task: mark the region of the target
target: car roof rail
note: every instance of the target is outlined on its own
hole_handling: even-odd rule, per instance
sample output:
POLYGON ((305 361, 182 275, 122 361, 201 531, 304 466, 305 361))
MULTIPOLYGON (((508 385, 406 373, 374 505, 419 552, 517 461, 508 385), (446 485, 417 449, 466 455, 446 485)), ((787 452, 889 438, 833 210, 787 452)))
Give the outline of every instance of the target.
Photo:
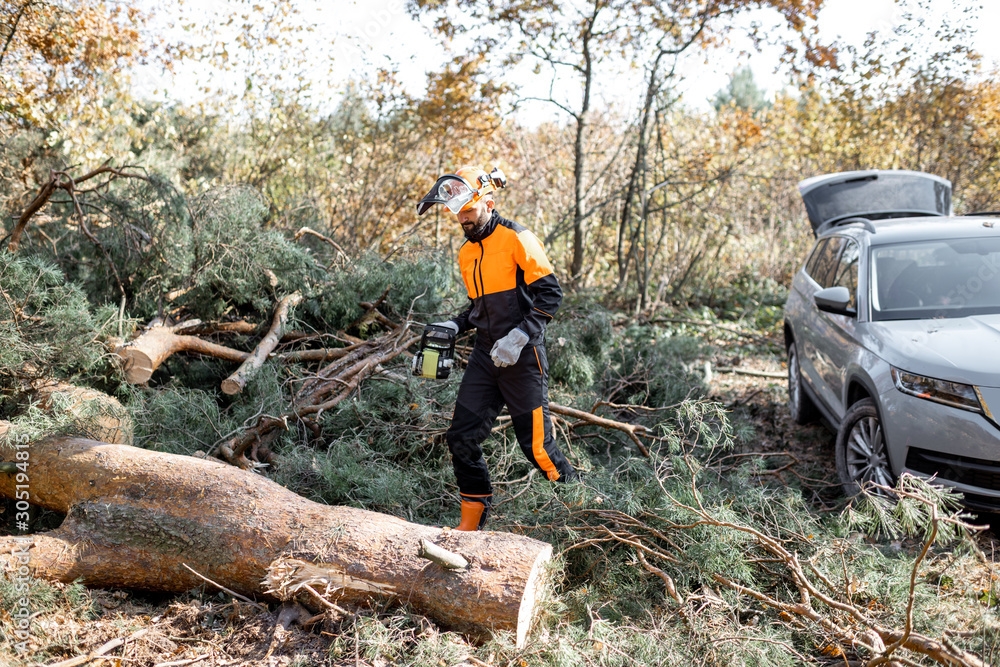
POLYGON ((869 218, 857 216, 859 217, 850 217, 835 222, 831 227, 832 228, 844 226, 850 224, 860 224, 868 231, 874 235, 876 232, 876 228, 872 221, 869 218))
POLYGON ((1000 217, 1000 211, 981 211, 968 213, 963 214, 963 217, 970 216, 985 216, 1000 217))

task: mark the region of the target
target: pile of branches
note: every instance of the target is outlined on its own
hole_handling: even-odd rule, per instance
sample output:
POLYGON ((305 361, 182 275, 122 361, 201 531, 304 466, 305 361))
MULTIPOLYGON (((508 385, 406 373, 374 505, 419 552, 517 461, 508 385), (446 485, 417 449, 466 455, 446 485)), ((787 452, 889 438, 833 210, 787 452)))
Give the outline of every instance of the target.
MULTIPOLYGON (((653 461, 660 508, 628 511, 597 505, 568 508, 567 526, 576 538, 562 553, 570 557, 581 550, 609 554, 621 549, 631 554, 634 566, 659 579, 673 613, 697 636, 702 612, 714 608, 745 630, 736 640, 764 625, 782 628, 789 637, 808 635, 816 649, 834 665, 912 665, 921 660, 964 667, 980 667, 988 663, 966 646, 1000 631, 996 625, 970 630, 968 621, 952 615, 942 632, 921 631, 916 620, 920 587, 935 587, 956 557, 955 542, 983 558, 971 537, 985 527, 971 524, 948 492, 905 473, 895 488, 876 487, 849 507, 847 521, 870 531, 895 533, 900 557, 911 552, 908 575, 900 574, 899 592, 905 591, 903 599, 876 591, 874 582, 866 580, 862 563, 870 561, 876 547, 860 535, 832 538, 805 517, 796 529, 782 524, 781 509, 749 514, 731 494, 719 494, 707 477, 716 475, 687 454, 653 461), (949 545, 938 562, 932 562, 936 544, 949 545), (905 535, 915 535, 904 548, 905 535)), ((784 641, 783 648, 805 662, 813 661, 784 641)))
POLYGON ((412 330, 410 321, 394 322, 379 311, 379 305, 388 293, 388 289, 377 303, 361 303, 364 312, 353 328, 372 320, 383 327, 383 332, 364 340, 340 331, 335 338, 348 344, 341 347, 309 349, 278 353, 273 352, 283 339, 305 338, 305 334, 285 331, 291 310, 302 301, 298 292, 286 296, 277 304, 271 326, 252 352, 245 352, 205 340, 204 335, 222 333, 253 333, 262 327, 246 322, 204 324, 197 319, 171 325, 158 321, 151 322, 140 335, 117 349, 127 380, 134 383, 146 382, 159 365, 174 353, 187 352, 202 354, 240 363, 239 367, 221 383, 223 393, 231 395, 240 393, 264 364, 270 362, 289 363, 318 362, 326 364, 303 382, 287 409, 276 415, 260 414, 255 423, 218 444, 212 454, 244 469, 263 463, 273 463, 273 454, 268 446, 291 424, 302 423, 317 436, 320 429, 316 421, 322 413, 335 407, 357 389, 363 380, 374 373, 384 371, 383 365, 403 353, 420 339, 412 330))
MULTIPOLYGON (((303 226, 290 238, 272 234, 264 223, 268 208, 256 193, 232 188, 189 202, 166 182, 131 166, 116 168, 105 164, 89 172, 55 171, 19 213, 14 230, 4 240, 10 253, 48 253, 45 245, 22 243, 33 235, 46 239, 42 210, 54 207, 69 214, 60 224, 77 226, 92 247, 74 249, 80 257, 66 265, 68 283, 80 278, 89 300, 114 299, 121 333, 126 312, 145 320, 157 314, 132 341, 113 340, 111 344, 122 360, 125 380, 132 384, 145 384, 168 358, 180 352, 207 356, 240 365, 219 387, 225 395, 238 395, 266 364, 296 365, 295 374, 306 368, 307 377, 297 381, 295 394, 273 413, 261 415, 214 443, 209 454, 244 468, 275 462, 270 446, 282 433, 300 424, 318 438, 321 416, 351 395, 374 373, 386 374, 385 365, 398 356, 411 354, 420 332, 412 327, 412 302, 409 313, 391 303, 387 283, 395 284, 394 295, 405 303, 433 281, 429 267, 389 269, 384 261, 375 269, 350 255, 334 239, 303 226), (321 335, 286 330, 295 308, 305 301, 310 314, 302 324, 321 335), (231 335, 249 336, 258 342, 251 352, 218 342, 231 335), (365 284, 353 304, 347 284, 365 284), (317 348, 315 341, 333 338, 338 346, 317 348), (265 317, 269 306, 274 308, 270 325, 253 320, 265 317), (236 321, 217 321, 231 312, 240 313, 236 321), (107 289, 107 275, 113 276, 117 291, 107 289), (74 271, 76 266, 92 266, 88 272, 74 271), (351 322, 359 304, 362 313, 351 322)), ((645 457, 658 436, 640 425, 644 418, 632 406, 596 403, 591 412, 557 404, 550 407, 567 438, 594 438, 594 428, 617 432, 645 457)), ((52 256, 60 257, 53 242, 52 256)), ((564 357, 586 357, 568 352, 564 357)))

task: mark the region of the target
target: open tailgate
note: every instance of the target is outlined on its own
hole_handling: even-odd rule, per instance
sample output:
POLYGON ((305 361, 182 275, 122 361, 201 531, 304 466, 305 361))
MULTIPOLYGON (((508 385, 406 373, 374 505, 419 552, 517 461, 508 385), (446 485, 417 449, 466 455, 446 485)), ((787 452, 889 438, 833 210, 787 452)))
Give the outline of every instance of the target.
POLYGON ((818 235, 836 224, 849 218, 859 217, 873 219, 919 216, 951 216, 951 182, 943 178, 920 172, 900 170, 867 170, 835 173, 813 177, 800 182, 798 186, 814 233, 818 235))

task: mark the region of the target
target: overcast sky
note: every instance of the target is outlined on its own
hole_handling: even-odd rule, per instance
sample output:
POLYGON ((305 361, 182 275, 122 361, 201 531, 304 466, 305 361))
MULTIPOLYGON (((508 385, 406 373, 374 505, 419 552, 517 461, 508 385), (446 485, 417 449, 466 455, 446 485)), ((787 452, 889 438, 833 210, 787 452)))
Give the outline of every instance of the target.
MULTIPOLYGON (((360 58, 374 63, 397 62, 403 79, 413 94, 421 94, 429 59, 433 61, 436 49, 430 48, 426 33, 402 11, 403 0, 338 0, 344 11, 338 11, 343 46, 354 51, 360 58)), ((755 54, 748 43, 736 41, 732 50, 715 52, 690 58, 683 68, 684 80, 681 86, 685 102, 696 109, 708 109, 715 93, 727 85, 729 75, 742 64, 749 63, 760 85, 772 93, 784 87, 788 75, 775 71, 779 57, 777 50, 755 54), (739 55, 742 50, 751 51, 749 58, 739 55)), ((820 36, 827 42, 837 41, 848 44, 860 45, 871 30, 890 31, 901 22, 905 9, 916 5, 914 0, 827 0, 819 17, 820 36)), ((979 29, 973 46, 993 62, 1000 61, 1000 40, 996 39, 993 28, 1000 25, 1000 3, 996 0, 933 0, 934 10, 957 13, 964 7, 976 7, 979 29)), ((538 96, 547 93, 548 80, 538 81, 538 96)), ((522 86, 527 77, 522 73, 514 75, 522 86)), ((604 91, 607 96, 623 91, 604 91)))
MULTIPOLYGON (((377 66, 397 67, 401 79, 411 94, 422 95, 426 72, 440 66, 444 55, 423 27, 411 20, 404 10, 404 0, 300 0, 303 21, 316 23, 320 28, 308 39, 317 41, 306 62, 320 79, 331 60, 341 81, 372 76, 377 66)), ((736 42, 730 52, 721 51, 690 58, 683 68, 684 80, 681 86, 686 104, 697 109, 708 109, 715 92, 727 85, 729 75, 742 64, 749 63, 759 84, 771 93, 785 86, 787 77, 774 71, 778 61, 777 51, 738 56, 740 50, 750 50, 749 44, 736 42)), ((870 30, 889 30, 900 22, 905 5, 915 5, 915 0, 827 0, 819 18, 821 37, 825 40, 859 45, 870 30)), ((975 7, 979 30, 973 46, 994 63, 1000 61, 1000 43, 991 30, 1000 24, 1000 3, 996 0, 933 0, 934 11, 945 10, 955 12, 964 7, 975 7)), ((181 69, 170 84, 148 69, 138 77, 144 89, 159 89, 163 95, 182 98, 193 90, 192 78, 204 79, 206 73, 181 69)), ((601 92, 606 103, 616 96, 637 99, 638 92, 620 88, 601 92)), ((158 0, 148 0, 163 20, 168 20, 173 4, 158 0)), ((532 77, 525 71, 510 73, 511 79, 522 86, 532 77)), ((536 81, 534 94, 546 94, 549 81, 536 81)), ((213 5, 203 0, 198 6, 206 21, 212 22, 211 13, 200 8, 213 5)), ((550 104, 530 113, 556 113, 550 104)), ((613 80, 626 81, 629 77, 623 76, 613 80)), ((243 83, 235 76, 236 86, 243 83)))

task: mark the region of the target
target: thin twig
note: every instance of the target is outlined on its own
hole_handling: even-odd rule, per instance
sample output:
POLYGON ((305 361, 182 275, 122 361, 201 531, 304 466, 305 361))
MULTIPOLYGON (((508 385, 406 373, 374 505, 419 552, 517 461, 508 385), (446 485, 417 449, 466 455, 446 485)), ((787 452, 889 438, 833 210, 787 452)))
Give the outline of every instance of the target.
POLYGON ((236 598, 246 602, 257 609, 264 612, 269 612, 266 608, 260 605, 247 597, 240 594, 204 576, 193 569, 185 563, 181 564, 196 576, 208 583, 213 585, 225 592, 236 598))
POLYGON ((167 662, 157 663, 152 667, 181 667, 198 662, 207 658, 212 654, 208 653, 193 658, 167 662))
POLYGON ((294 235, 294 240, 299 240, 305 235, 311 235, 332 246, 343 259, 348 260, 350 259, 342 247, 330 238, 320 233, 315 231, 308 227, 302 227, 294 235))
POLYGON ((308 584, 302 584, 302 587, 315 597, 319 602, 328 608, 344 615, 348 614, 347 610, 346 610, 325 598, 321 595, 313 588, 308 584))
POLYGON ((85 655, 79 656, 54 663, 50 663, 47 667, 77 667, 100 657, 123 645, 128 641, 139 637, 147 633, 150 628, 144 628, 136 631, 124 638, 118 638, 114 639, 85 655))
POLYGON ((596 425, 625 432, 645 457, 649 457, 649 452, 643 442, 639 439, 638 434, 646 434, 646 428, 641 425, 635 425, 604 418, 577 409, 549 402, 549 408, 550 412, 578 419, 596 425))

